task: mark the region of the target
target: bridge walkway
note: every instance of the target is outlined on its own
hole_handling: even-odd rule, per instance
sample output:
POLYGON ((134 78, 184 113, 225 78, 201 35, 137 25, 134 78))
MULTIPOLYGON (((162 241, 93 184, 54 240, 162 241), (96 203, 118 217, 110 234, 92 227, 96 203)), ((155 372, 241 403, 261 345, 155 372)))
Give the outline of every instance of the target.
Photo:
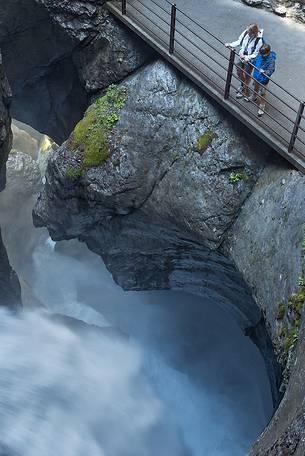
MULTIPOLYGON (((264 117, 257 117, 258 106, 254 103, 248 103, 241 99, 236 99, 235 93, 239 83, 236 73, 236 64, 239 58, 234 52, 224 47, 224 43, 217 35, 210 32, 206 26, 167 0, 116 0, 106 3, 112 13, 187 77, 263 140, 267 144, 305 174, 305 103, 294 94, 277 82, 276 78, 272 78, 268 86, 267 107, 264 117)), ((241 31, 237 30, 236 35, 241 31)))

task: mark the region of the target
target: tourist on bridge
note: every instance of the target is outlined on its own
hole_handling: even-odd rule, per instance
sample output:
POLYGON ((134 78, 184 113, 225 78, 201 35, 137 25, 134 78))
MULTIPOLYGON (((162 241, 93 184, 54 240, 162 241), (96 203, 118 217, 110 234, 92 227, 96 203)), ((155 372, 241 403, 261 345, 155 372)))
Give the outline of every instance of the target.
POLYGON ((259 107, 258 112, 258 116, 262 116, 265 112, 266 102, 267 87, 271 76, 275 71, 275 67, 276 53, 273 51, 271 51, 271 46, 268 44, 263 44, 263 46, 261 47, 258 55, 253 62, 254 68, 253 78, 254 82, 254 92, 251 98, 246 100, 255 102, 258 101, 259 107))
POLYGON ((247 29, 243 31, 237 40, 233 42, 224 44, 226 47, 235 48, 240 47, 239 54, 240 60, 237 64, 237 73, 239 78, 241 82, 241 86, 237 90, 236 98, 249 97, 249 86, 251 79, 251 75, 253 68, 251 62, 256 58, 263 43, 263 29, 259 29, 258 25, 254 23, 249 25, 247 29))

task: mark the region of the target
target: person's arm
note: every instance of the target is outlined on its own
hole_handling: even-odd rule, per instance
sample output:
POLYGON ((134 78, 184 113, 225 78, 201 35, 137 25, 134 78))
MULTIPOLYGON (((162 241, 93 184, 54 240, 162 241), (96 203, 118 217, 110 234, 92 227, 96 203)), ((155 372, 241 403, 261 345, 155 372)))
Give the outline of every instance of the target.
POLYGON ((235 41, 230 43, 225 43, 225 46, 228 47, 236 48, 236 47, 240 46, 241 42, 243 37, 247 31, 248 30, 244 30, 240 35, 238 39, 238 40, 235 41))
POLYGON ((260 49, 263 44, 263 42, 262 38, 260 38, 252 54, 245 56, 245 60, 248 61, 254 59, 258 56, 259 52, 260 49))
POLYGON ((264 74, 266 74, 269 78, 272 75, 275 70, 275 62, 272 58, 272 61, 271 59, 263 70, 264 74))

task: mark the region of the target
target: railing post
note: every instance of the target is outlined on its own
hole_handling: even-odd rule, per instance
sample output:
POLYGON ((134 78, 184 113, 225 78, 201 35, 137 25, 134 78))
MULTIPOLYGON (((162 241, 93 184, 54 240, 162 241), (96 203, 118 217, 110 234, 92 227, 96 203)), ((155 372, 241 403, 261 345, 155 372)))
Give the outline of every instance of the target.
POLYGON ((126 0, 121 0, 121 5, 122 9, 121 12, 122 10, 122 15, 126 15, 126 0))
POLYGON ((225 88, 224 95, 224 99, 228 99, 229 97, 230 90, 233 72, 234 66, 235 53, 233 49, 231 49, 230 54, 229 63, 227 73, 226 83, 225 88))
POLYGON ((171 18, 170 33, 169 52, 171 54, 173 54, 174 50, 175 33, 176 25, 176 4, 172 4, 171 11, 171 18))
POLYGON ((300 103, 293 130, 288 148, 288 152, 291 153, 294 147, 295 142, 301 121, 304 110, 305 104, 304 100, 303 102, 300 102, 300 103))

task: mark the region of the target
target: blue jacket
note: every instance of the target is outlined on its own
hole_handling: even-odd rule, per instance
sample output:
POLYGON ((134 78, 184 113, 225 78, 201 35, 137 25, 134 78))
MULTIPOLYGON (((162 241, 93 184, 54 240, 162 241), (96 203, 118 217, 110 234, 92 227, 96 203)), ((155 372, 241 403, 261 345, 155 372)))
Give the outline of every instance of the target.
POLYGON ((252 63, 258 69, 254 69, 253 77, 254 79, 262 84, 267 84, 269 81, 270 76, 272 75, 275 70, 275 66, 276 54, 273 50, 266 56, 262 56, 264 55, 260 54, 256 57, 252 63), (261 69, 263 70, 265 74, 263 74, 257 71, 261 69))

